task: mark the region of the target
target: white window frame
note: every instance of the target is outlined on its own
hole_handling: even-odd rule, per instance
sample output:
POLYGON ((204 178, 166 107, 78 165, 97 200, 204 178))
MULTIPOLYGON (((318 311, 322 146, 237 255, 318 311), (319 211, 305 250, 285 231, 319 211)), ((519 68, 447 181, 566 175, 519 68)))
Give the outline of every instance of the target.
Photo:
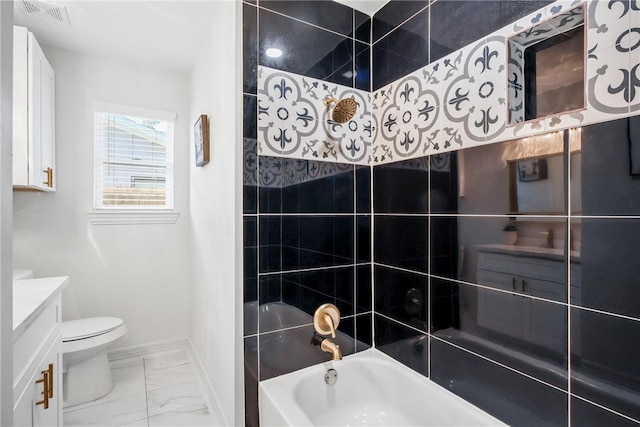
POLYGON ((120 224, 171 224, 177 221, 179 214, 174 207, 175 177, 173 173, 175 154, 175 126, 177 114, 175 113, 132 106, 93 101, 93 122, 94 138, 93 142, 94 150, 93 189, 92 205, 94 209, 88 213, 90 223, 97 225, 120 224), (166 177, 171 179, 171 198, 169 206, 156 207, 152 206, 131 206, 123 207, 98 205, 98 168, 102 163, 102 153, 97 144, 97 133, 96 113, 102 113, 122 115, 157 120, 174 122, 173 137, 172 159, 168 164, 169 170, 166 177))

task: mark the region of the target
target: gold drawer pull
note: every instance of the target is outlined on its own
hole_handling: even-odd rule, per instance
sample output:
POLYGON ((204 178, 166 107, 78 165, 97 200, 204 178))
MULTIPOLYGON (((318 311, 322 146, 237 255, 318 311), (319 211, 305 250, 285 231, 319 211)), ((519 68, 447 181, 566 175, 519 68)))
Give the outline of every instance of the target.
POLYGON ((49 167, 46 169, 42 171, 47 174, 47 181, 43 181, 43 183, 47 185, 50 188, 54 187, 53 186, 53 169, 49 167))
POLYGON ((49 370, 45 371, 42 371, 43 378, 36 381, 36 384, 43 383, 43 390, 41 393, 43 396, 43 400, 39 401, 36 401, 36 405, 43 405, 45 410, 49 408, 49 370))
POLYGON ((51 362, 48 367, 48 371, 42 371, 43 375, 46 372, 48 373, 48 395, 49 399, 51 399, 55 396, 53 396, 54 383, 54 366, 51 362))

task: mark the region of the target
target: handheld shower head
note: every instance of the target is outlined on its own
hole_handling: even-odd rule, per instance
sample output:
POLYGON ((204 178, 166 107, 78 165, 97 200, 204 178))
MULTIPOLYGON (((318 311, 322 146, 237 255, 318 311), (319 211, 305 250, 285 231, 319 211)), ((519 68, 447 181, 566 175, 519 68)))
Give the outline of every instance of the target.
POLYGON ((329 107, 332 102, 336 104, 331 115, 332 120, 337 123, 343 123, 347 122, 352 119, 356 112, 357 108, 357 104, 354 98, 346 98, 339 100, 329 96, 324 99, 325 106, 329 107))

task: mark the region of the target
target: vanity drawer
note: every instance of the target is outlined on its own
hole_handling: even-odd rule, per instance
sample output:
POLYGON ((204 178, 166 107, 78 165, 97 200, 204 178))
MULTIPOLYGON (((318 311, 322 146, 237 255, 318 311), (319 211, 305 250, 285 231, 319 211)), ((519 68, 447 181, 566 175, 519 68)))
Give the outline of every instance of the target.
POLYGON ((563 262, 523 256, 513 256, 489 252, 480 251, 478 255, 478 270, 485 270, 512 275, 525 277, 563 284, 566 284, 567 268, 563 262))

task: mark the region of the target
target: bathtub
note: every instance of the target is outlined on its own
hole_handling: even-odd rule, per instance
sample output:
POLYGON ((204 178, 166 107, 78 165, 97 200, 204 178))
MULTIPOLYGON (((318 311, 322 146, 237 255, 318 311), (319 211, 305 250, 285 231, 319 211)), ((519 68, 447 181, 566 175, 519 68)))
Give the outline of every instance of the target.
POLYGON ((339 426, 358 425, 413 426, 505 426, 505 424, 376 349, 371 349, 346 357, 341 361, 323 363, 261 382, 259 387, 261 426, 339 426), (325 372, 332 367, 338 374, 336 384, 329 385, 324 382, 325 372))

